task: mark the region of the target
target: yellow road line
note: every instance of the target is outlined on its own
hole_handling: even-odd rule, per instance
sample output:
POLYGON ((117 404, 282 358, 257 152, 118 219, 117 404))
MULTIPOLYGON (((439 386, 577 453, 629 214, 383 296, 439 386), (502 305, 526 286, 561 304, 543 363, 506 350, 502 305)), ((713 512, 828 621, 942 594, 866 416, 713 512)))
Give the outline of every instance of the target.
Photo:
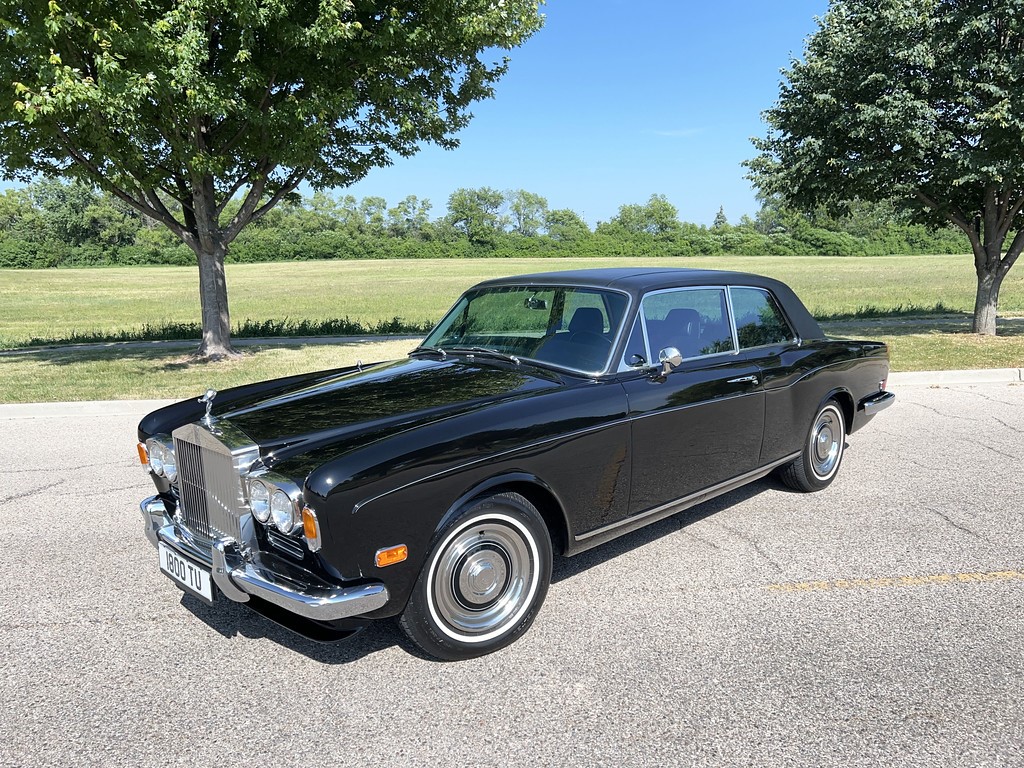
POLYGON ((960 573, 916 576, 903 576, 884 578, 862 578, 782 583, 769 584, 764 588, 770 591, 791 592, 845 590, 854 589, 873 589, 943 585, 978 582, 998 582, 1024 580, 1024 571, 1016 570, 960 573))

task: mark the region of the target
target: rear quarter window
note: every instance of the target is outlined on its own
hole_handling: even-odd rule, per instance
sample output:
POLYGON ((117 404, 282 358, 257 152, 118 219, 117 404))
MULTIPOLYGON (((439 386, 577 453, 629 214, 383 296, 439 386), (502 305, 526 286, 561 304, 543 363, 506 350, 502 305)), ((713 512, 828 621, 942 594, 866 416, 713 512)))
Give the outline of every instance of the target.
POLYGON ((740 349, 746 349, 783 343, 793 340, 795 336, 779 306, 777 300, 767 291, 759 288, 731 287, 730 293, 740 349))

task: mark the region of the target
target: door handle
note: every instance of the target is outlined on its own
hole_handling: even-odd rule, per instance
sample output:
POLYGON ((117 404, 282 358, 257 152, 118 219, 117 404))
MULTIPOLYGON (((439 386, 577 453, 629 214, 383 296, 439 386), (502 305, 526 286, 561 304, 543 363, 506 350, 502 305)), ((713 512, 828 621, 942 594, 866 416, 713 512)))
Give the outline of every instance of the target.
POLYGON ((754 375, 745 376, 731 379, 726 382, 732 384, 745 383, 753 383, 755 384, 759 382, 758 376, 754 375))

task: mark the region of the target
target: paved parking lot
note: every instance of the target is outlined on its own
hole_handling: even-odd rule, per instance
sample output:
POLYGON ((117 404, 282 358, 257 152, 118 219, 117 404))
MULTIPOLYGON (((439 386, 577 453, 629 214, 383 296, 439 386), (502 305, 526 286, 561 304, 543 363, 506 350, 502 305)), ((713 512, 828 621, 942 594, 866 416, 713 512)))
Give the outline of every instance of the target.
POLYGON ((433 663, 408 653, 392 625, 377 625, 344 645, 320 646, 302 641, 233 603, 211 609, 181 594, 157 569, 157 555, 142 535, 136 503, 151 487, 135 456, 134 429, 142 410, 78 416, 0 408, 0 765, 551 765, 1022 766, 1024 750, 1024 384, 905 388, 896 405, 851 439, 840 477, 830 489, 815 495, 794 494, 766 480, 573 559, 559 562, 546 604, 528 636, 496 655, 457 664, 433 663))

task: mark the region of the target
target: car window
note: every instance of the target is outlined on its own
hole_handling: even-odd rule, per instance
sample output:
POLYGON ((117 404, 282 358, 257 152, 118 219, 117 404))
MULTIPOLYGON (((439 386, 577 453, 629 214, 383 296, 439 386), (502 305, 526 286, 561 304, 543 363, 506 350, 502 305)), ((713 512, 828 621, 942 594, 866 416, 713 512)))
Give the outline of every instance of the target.
POLYGON ((640 317, 637 316, 627 341, 624 351, 622 361, 624 369, 633 367, 638 362, 637 358, 641 358, 644 363, 650 363, 643 334, 640 317))
POLYGON ((734 351, 734 346, 726 306, 725 290, 717 288, 703 288, 661 292, 647 295, 643 300, 642 311, 651 348, 651 353, 656 360, 660 350, 670 347, 678 349, 683 359, 734 351))
POLYGON ((478 346, 523 358, 530 358, 579 371, 594 373, 605 370, 624 318, 629 299, 619 292, 568 286, 496 286, 473 291, 463 296, 424 341, 424 346, 452 349, 478 346))
POLYGON ((783 343, 793 339, 794 335, 773 296, 765 290, 745 287, 732 287, 730 291, 740 348, 744 349, 783 343))

